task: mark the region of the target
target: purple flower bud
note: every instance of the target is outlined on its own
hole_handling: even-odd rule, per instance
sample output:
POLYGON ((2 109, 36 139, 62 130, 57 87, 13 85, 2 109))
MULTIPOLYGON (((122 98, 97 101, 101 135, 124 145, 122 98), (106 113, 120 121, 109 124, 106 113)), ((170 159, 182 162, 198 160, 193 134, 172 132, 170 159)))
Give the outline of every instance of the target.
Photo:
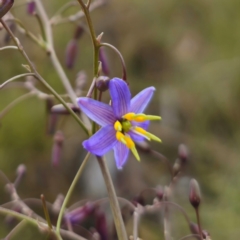
POLYGON ((190 184, 189 200, 193 207, 196 209, 199 207, 201 201, 201 197, 200 190, 198 182, 194 179, 191 179, 190 184))
POLYGON ((74 40, 75 38, 76 40, 80 38, 84 32, 84 28, 80 25, 79 24, 75 30, 74 36, 74 40))
POLYGON ((14 2, 14 0, 1 0, 0 3, 0 18, 2 18, 11 8, 14 2))
POLYGON ((143 197, 141 194, 139 195, 135 197, 134 197, 133 201, 132 201, 135 206, 137 206, 139 204, 143 206, 145 205, 145 202, 143 197))
POLYGON ((91 213, 92 214, 95 209, 95 205, 93 203, 89 202, 84 205, 85 206, 79 207, 65 214, 64 218, 71 222, 73 224, 79 223, 78 224, 88 217, 91 213))
POLYGON ((180 172, 181 168, 181 163, 180 159, 176 159, 175 163, 174 164, 172 169, 173 177, 174 177, 180 172))
POLYGON ((108 90, 109 86, 109 81, 110 81, 109 77, 105 76, 101 76, 97 79, 96 84, 96 86, 99 91, 103 92, 107 90, 108 90))
MULTIPOLYGON (((68 115, 69 113, 69 111, 61 104, 56 104, 58 105, 54 105, 51 109, 51 113, 54 114, 68 115)), ((67 104, 75 113, 79 113, 80 111, 80 109, 73 104, 71 103, 67 103, 67 104)))
POLYGON ((52 165, 54 166, 58 166, 60 161, 62 150, 63 145, 64 137, 63 133, 61 131, 57 131, 54 137, 54 142, 52 152, 52 165))
POLYGON ((164 195, 164 191, 163 187, 159 185, 158 187, 157 185, 156 192, 156 193, 158 200, 162 200, 164 195))
POLYGON ((70 69, 73 68, 77 56, 78 48, 77 40, 75 39, 71 39, 73 40, 70 40, 67 46, 66 51, 66 60, 65 58, 66 67, 70 69))
POLYGON ((82 93, 82 91, 87 81, 87 75, 85 71, 83 70, 82 70, 78 72, 76 77, 75 84, 76 89, 76 93, 79 97, 82 93))
MULTIPOLYGON (((194 234, 199 234, 200 236, 200 233, 198 225, 192 222, 191 222, 189 227, 190 227, 191 232, 194 234)), ((204 239, 208 238, 206 237, 209 236, 210 236, 208 232, 206 230, 202 230, 202 234, 204 239)))
POLYGON ((98 210, 98 212, 97 210, 95 215, 96 223, 96 229, 98 233, 99 233, 101 237, 100 239, 103 240, 108 240, 108 229, 107 224, 106 217, 104 213, 102 211, 98 210))
POLYGON ((34 15, 36 10, 36 4, 34 0, 32 0, 28 2, 27 5, 27 13, 30 15, 34 15))
POLYGON ((102 46, 99 50, 99 59, 101 62, 102 72, 106 75, 108 76, 109 74, 110 73, 108 60, 104 49, 102 46))
POLYGON ((21 176, 25 175, 26 171, 26 166, 24 164, 20 164, 17 168, 17 171, 16 169, 17 176, 21 176))
POLYGON ((186 145, 182 144, 180 144, 178 148, 178 153, 179 159, 183 162, 181 163, 185 163, 188 159, 189 155, 188 148, 187 149, 186 145))

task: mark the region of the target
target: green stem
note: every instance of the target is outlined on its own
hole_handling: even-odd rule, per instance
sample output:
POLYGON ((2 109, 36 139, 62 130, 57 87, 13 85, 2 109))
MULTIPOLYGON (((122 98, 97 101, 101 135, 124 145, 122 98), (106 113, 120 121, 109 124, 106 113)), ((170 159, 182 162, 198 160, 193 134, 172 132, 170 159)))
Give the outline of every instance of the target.
POLYGON ((0 51, 11 49, 17 50, 19 49, 15 46, 6 46, 1 48, 0 47, 0 51))
POLYGON ((199 233, 201 240, 203 240, 203 235, 201 226, 200 221, 200 219, 199 208, 195 208, 197 218, 198 228, 199 229, 199 233))
POLYGON ((85 167, 90 155, 90 153, 88 152, 79 169, 76 175, 75 176, 73 181, 67 193, 63 203, 61 207, 57 222, 56 231, 57 235, 60 235, 60 229, 62 220, 64 213, 65 210, 70 198, 77 183, 85 167))
POLYGON ((116 228, 117 233, 119 240, 126 240, 128 239, 125 227, 122 216, 119 204, 114 187, 108 168, 105 161, 106 160, 99 156, 96 156, 103 175, 108 193, 111 209, 113 215, 114 221, 116 228))

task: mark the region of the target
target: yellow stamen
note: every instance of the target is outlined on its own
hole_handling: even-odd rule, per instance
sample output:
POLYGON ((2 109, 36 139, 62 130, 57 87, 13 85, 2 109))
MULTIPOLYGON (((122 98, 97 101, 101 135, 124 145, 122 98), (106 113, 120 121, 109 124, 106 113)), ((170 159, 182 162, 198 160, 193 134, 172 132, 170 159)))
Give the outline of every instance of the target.
POLYGON ((125 118, 127 120, 132 121, 135 115, 135 113, 128 113, 124 115, 123 118, 125 118))
POLYGON ((145 137, 149 140, 151 139, 158 142, 161 142, 161 139, 160 139, 156 136, 148 132, 142 128, 140 127, 135 127, 134 130, 136 133, 141 133, 138 135, 141 135, 145 137))
POLYGON ((128 113, 124 115, 123 118, 127 119, 126 120, 139 122, 143 122, 147 120, 161 120, 161 117, 160 116, 150 115, 146 115, 141 113, 139 114, 132 113, 128 113))
POLYGON ((127 145, 127 143, 125 139, 125 135, 122 133, 118 131, 116 133, 116 137, 118 141, 122 142, 123 144, 127 145))
POLYGON ((134 142, 132 140, 129 136, 125 136, 126 144, 127 142, 126 146, 130 149, 137 160, 140 161, 140 158, 135 146, 134 142))
POLYGON ((118 121, 116 121, 114 125, 114 129, 117 131, 121 131, 120 132, 122 131, 122 126, 120 122, 118 121))

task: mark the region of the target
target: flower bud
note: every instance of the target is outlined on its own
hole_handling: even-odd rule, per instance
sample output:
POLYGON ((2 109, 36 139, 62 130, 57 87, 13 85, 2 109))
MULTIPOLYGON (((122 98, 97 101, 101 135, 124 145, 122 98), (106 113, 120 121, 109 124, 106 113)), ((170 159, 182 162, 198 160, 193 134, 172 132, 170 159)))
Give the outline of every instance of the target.
POLYGON ((75 30, 74 37, 74 39, 78 40, 83 34, 84 32, 84 28, 80 25, 79 24, 75 30))
POLYGON ((17 176, 24 176, 26 172, 26 166, 24 164, 21 164, 17 167, 16 174, 17 172, 17 176))
POLYGON ((77 40, 75 39, 71 39, 73 40, 70 40, 67 46, 66 50, 66 54, 65 57, 66 55, 65 61, 66 67, 70 69, 73 68, 77 56, 78 48, 77 40))
POLYGON ((77 208, 65 214, 64 218, 71 222, 73 224, 81 223, 84 219, 88 217, 95 209, 95 205, 93 203, 89 202, 87 202, 84 206, 80 207, 77 208))
POLYGON ((181 163, 185 163, 188 159, 189 155, 188 148, 187 149, 186 145, 182 144, 180 144, 178 148, 178 153, 179 159, 183 162, 181 163))
POLYGON ((77 96, 81 96, 82 92, 83 89, 86 84, 87 80, 87 75, 85 71, 83 70, 82 70, 78 72, 76 77, 75 84, 76 92, 77 96))
MULTIPOLYGON (((198 225, 192 222, 191 222, 189 226, 192 233, 193 234, 199 234, 200 236, 200 233, 198 225)), ((202 235, 205 240, 208 236, 210 236, 208 232, 206 230, 202 230, 202 235)))
POLYGON ((14 0, 1 0, 0 3, 0 18, 2 18, 11 8, 14 2, 14 0))
POLYGON ((163 187, 159 185, 158 187, 157 185, 156 191, 156 195, 158 199, 158 200, 162 200, 164 195, 164 191, 163 187))
POLYGON ((58 166, 60 161, 63 145, 64 140, 64 136, 62 132, 61 131, 57 131, 54 136, 54 142, 52 152, 52 165, 54 166, 58 166))
MULTIPOLYGON (((65 107, 65 106, 61 104, 56 104, 58 105, 54 105, 51 109, 51 113, 54 114, 68 115, 69 113, 69 112, 65 107)), ((80 109, 78 107, 71 103, 67 103, 67 104, 75 113, 79 113, 80 111, 80 109)))
POLYGON ((103 92, 107 90, 108 90, 109 83, 110 79, 108 77, 104 76, 100 76, 97 80, 96 82, 96 86, 99 91, 103 92))
POLYGON ((108 76, 110 71, 109 69, 109 65, 108 60, 106 55, 105 50, 102 46, 99 50, 99 59, 101 62, 101 66, 103 74, 107 75, 108 76))
POLYGON ((176 159, 176 160, 174 164, 172 169, 173 177, 175 177, 181 170, 181 163, 180 159, 176 159))
POLYGON ((96 229, 99 234, 102 237, 99 239, 104 240, 108 240, 108 231, 106 217, 104 213, 102 211, 98 210, 98 212, 97 210, 95 215, 96 223, 96 229))
POLYGON ((190 184, 189 200, 193 207, 196 209, 199 207, 201 201, 201 197, 200 190, 198 182, 194 179, 191 179, 190 184))
POLYGON ((30 15, 34 15, 36 10, 36 4, 34 0, 30 0, 29 2, 28 0, 27 7, 27 13, 30 15))

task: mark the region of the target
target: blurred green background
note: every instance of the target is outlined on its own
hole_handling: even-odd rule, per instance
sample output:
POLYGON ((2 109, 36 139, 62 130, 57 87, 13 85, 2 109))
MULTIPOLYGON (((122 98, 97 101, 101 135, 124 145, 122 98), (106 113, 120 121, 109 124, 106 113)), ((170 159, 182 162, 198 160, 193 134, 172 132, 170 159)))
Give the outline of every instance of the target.
MULTIPOLYGON (((239 239, 240 205, 239 175, 240 165, 239 161, 240 151, 240 113, 239 109, 240 99, 240 17, 239 13, 240 1, 207 0, 153 0, 149 1, 139 0, 126 1, 110 0, 107 4, 91 13, 97 35, 104 31, 103 41, 108 42, 117 47, 125 58, 130 86, 133 96, 144 88, 152 85, 156 87, 156 93, 146 112, 162 116, 163 121, 151 125, 150 130, 162 139, 162 145, 153 143, 152 148, 167 156, 172 165, 177 157, 178 144, 184 143, 189 147, 190 158, 185 172, 176 187, 176 191, 172 199, 184 207, 192 220, 196 222, 193 210, 188 202, 188 190, 190 177, 196 178, 201 186, 203 201, 201 208, 201 216, 203 228, 209 231, 213 239, 223 240, 230 239, 239 239)), ((49 202, 53 202, 58 193, 65 194, 85 154, 80 142, 86 137, 74 120, 69 116, 61 116, 55 129, 61 129, 65 137, 64 147, 59 167, 51 167, 51 154, 54 137, 46 132, 48 115, 46 111, 46 101, 32 97, 13 107, 0 121, 0 168, 12 182, 15 178, 15 170, 20 163, 27 165, 27 174, 17 190, 22 198, 38 198, 43 192, 49 202)), ((169 184, 169 176, 163 163, 157 159, 151 157, 143 153, 141 165, 131 157, 122 171, 117 172, 115 166, 110 166, 118 194, 131 200, 142 190, 147 187, 163 186, 169 184)), ((46 53, 25 36, 16 31, 18 37, 41 75, 60 93, 64 93, 64 89, 46 53)), ((99 171, 95 163, 95 159, 91 159, 83 178, 70 202, 73 203, 84 198, 95 199, 106 196, 105 187, 94 178, 99 171)), ((90 37, 86 32, 79 41, 79 53, 75 67, 71 70, 64 68, 73 86, 78 71, 85 70, 88 76, 87 90, 92 78, 92 49, 90 37)), ((22 57, 16 50, 0 51, 0 83, 15 75, 25 72, 21 64, 25 64, 22 57)), ((73 36, 76 24, 69 23, 53 26, 55 48, 60 61, 64 65, 65 51, 67 43, 73 36)), ((35 18, 26 14, 26 6, 17 1, 12 13, 23 22, 25 26, 38 35, 39 27, 35 18)), ((141 225, 141 238, 146 239, 163 239, 160 223, 147 218, 141 225)), ((0 95, 0 112, 17 97, 25 94, 26 90, 12 86, 1 90, 0 95)), ((171 218, 173 223, 172 230, 173 240, 189 233, 188 227, 179 212, 172 210, 171 218)), ((106 48, 110 67, 110 77, 121 77, 121 64, 115 53, 106 48)), ((48 13, 51 17, 65 1, 44 1, 48 13)), ((10 200, 4 189, 5 182, 0 180, 0 204, 10 200)), ((0 238, 4 237, 9 230, 1 216, 0 238)), ((0 30, 1 46, 4 46, 5 30, 0 30)), ((65 16, 76 12, 80 8, 76 6, 73 10, 67 12, 65 16)), ((38 88, 45 91, 39 83, 38 88)), ((110 155, 109 162, 113 161, 110 155)))

